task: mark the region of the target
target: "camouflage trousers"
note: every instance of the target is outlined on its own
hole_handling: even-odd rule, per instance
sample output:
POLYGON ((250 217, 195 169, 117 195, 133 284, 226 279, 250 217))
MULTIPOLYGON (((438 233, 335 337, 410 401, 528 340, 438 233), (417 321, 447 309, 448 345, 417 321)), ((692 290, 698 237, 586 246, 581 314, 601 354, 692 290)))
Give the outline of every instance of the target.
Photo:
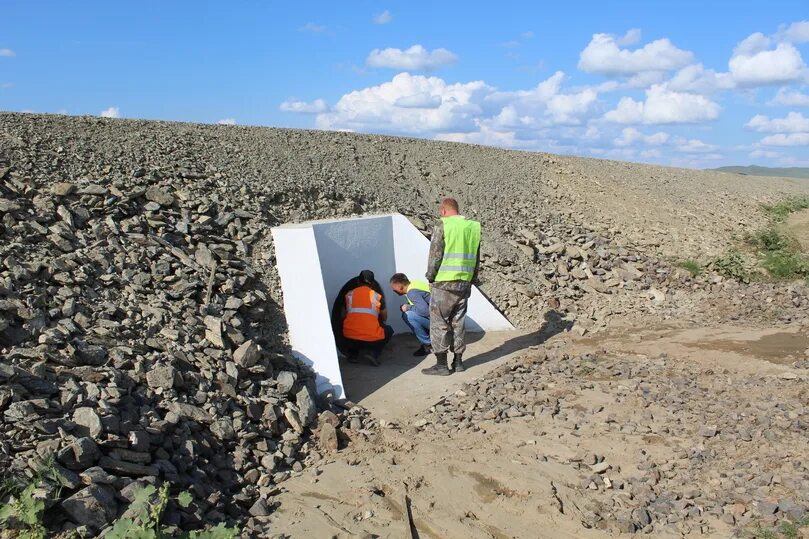
POLYGON ((453 291, 432 287, 430 301, 430 337, 432 349, 435 354, 445 353, 449 350, 457 354, 462 354, 465 350, 465 331, 464 327, 469 291, 453 291))

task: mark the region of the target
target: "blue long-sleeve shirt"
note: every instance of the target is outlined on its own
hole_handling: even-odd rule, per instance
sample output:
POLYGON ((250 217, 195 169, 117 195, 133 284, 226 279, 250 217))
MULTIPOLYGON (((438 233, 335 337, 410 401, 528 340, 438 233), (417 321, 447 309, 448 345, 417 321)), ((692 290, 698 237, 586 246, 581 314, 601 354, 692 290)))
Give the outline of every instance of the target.
POLYGON ((430 316, 429 312, 430 292, 414 289, 409 289, 406 296, 413 305, 408 305, 407 310, 412 310, 420 316, 427 318, 430 316))

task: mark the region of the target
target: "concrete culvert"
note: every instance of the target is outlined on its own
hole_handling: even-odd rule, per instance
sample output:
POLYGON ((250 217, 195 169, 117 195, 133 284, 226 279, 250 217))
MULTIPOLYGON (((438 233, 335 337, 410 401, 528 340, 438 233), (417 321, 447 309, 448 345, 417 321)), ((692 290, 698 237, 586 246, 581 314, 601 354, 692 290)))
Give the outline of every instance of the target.
MULTIPOLYGON (((422 279, 427 266, 429 242, 407 218, 398 213, 339 220, 329 220, 283 225, 272 229, 278 267, 284 299, 283 303, 293 353, 316 371, 318 392, 333 389, 337 398, 345 394, 330 318, 331 307, 344 283, 364 269, 372 270, 383 287, 390 315, 388 322, 397 334, 411 332, 396 312, 402 301, 387 285, 388 278, 396 272, 402 272, 414 279, 422 279)), ((515 328, 475 287, 470 298, 466 325, 469 332, 509 331, 515 328)))

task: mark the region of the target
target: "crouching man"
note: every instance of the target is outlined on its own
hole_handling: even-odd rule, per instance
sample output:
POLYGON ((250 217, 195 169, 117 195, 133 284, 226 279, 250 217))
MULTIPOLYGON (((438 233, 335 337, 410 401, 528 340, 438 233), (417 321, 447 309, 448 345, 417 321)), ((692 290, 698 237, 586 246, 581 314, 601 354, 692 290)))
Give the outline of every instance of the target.
POLYGON ((430 288, 428 283, 424 281, 410 281, 404 273, 395 273, 390 280, 390 286, 399 296, 404 296, 408 303, 401 305, 402 318, 418 339, 421 347, 412 354, 417 357, 423 357, 431 353, 430 338, 430 288))
POLYGON ((336 333, 338 346, 345 354, 350 362, 357 362, 360 358, 375 366, 379 365, 382 351, 393 335, 393 329, 385 323, 387 319, 387 312, 381 288, 374 278, 373 271, 364 270, 357 276, 344 285, 337 298, 334 313, 340 333, 336 333))

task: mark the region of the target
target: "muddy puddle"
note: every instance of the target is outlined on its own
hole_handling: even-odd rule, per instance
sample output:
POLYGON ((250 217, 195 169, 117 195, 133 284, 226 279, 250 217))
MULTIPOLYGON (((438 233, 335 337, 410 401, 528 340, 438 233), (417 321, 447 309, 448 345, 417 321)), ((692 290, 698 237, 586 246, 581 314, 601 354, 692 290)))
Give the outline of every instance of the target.
POLYGON ((781 332, 763 336, 756 340, 712 340, 693 343, 682 343, 688 346, 708 350, 718 350, 738 353, 755 357, 776 364, 789 364, 804 357, 804 351, 809 348, 809 338, 806 334, 781 332))

